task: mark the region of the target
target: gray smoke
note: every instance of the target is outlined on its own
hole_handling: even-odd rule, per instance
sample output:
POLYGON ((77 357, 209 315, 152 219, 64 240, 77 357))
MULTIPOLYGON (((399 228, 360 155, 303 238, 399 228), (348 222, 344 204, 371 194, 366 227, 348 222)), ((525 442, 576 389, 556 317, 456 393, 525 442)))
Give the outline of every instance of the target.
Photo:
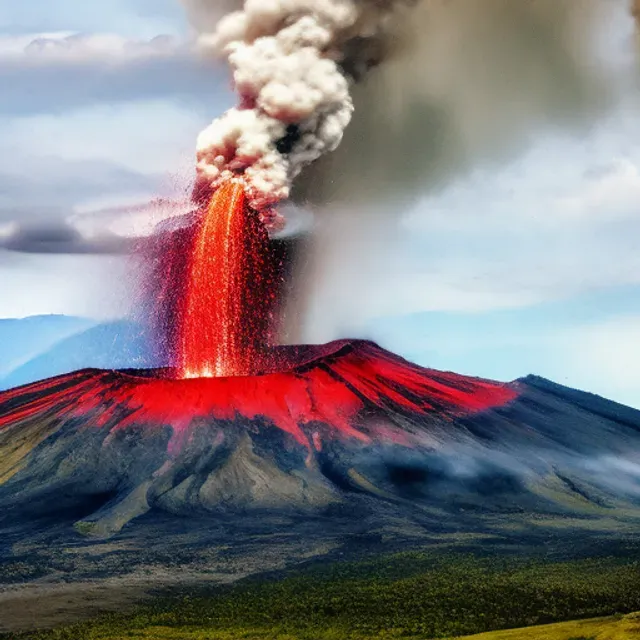
MULTIPOLYGON (((335 310, 342 309, 344 318, 354 316, 345 291, 373 286, 376 271, 385 260, 385 246, 393 243, 394 221, 419 197, 439 190, 479 166, 501 162, 524 149, 538 136, 554 127, 578 135, 615 106, 630 79, 619 72, 619 59, 627 54, 633 36, 628 31, 633 0, 423 0, 414 4, 367 1, 335 2, 341 6, 352 3, 368 28, 334 29, 328 50, 339 72, 350 81, 348 99, 341 87, 340 99, 323 101, 320 113, 343 114, 330 142, 316 131, 320 120, 312 121, 312 152, 273 155, 274 138, 286 132, 286 117, 265 130, 266 152, 253 150, 237 166, 244 169, 249 161, 265 169, 266 183, 255 180, 263 203, 291 195, 293 200, 318 211, 316 228, 298 268, 288 312, 287 340, 332 338, 341 331, 335 310), (307 326, 308 315, 325 327, 322 336, 307 326), (393 6, 407 8, 411 10, 387 12, 393 6)), ((205 49, 219 46, 221 17, 243 7, 255 17, 280 10, 278 26, 289 26, 328 3, 308 0, 236 2, 213 0, 184 0, 205 49), (294 11, 282 20, 283 7, 294 11)), ((201 139, 200 172, 214 184, 222 169, 235 163, 241 135, 214 158, 222 140, 216 127, 201 139)), ((260 18, 260 28, 278 39, 273 23, 260 18)), ((252 52, 252 38, 245 28, 241 46, 252 52)), ((235 122, 235 112, 225 123, 235 122)))
POLYGON ((361 317, 357 298, 347 292, 375 290, 377 277, 399 258, 394 248, 395 223, 418 199, 441 190, 475 170, 508 161, 552 129, 568 135, 582 136, 601 117, 610 113, 638 79, 625 61, 635 50, 628 0, 423 0, 411 14, 411 19, 398 25, 396 33, 402 44, 394 49, 388 59, 353 88, 354 117, 338 149, 309 166, 296 181, 292 198, 316 209, 316 230, 297 269, 297 277, 287 315, 289 325, 286 340, 323 341, 353 330, 354 318, 361 317))
POLYGON ((318 204, 361 201, 378 203, 381 196, 394 201, 417 189, 422 193, 444 185, 481 160, 499 159, 519 149, 544 127, 559 126, 578 131, 615 102, 620 90, 621 78, 611 71, 611 59, 627 45, 628 32, 617 28, 630 14, 627 0, 423 0, 405 21, 396 25, 395 35, 402 43, 384 64, 372 70, 352 91, 355 115, 339 149, 312 165, 296 185, 295 197, 318 204))

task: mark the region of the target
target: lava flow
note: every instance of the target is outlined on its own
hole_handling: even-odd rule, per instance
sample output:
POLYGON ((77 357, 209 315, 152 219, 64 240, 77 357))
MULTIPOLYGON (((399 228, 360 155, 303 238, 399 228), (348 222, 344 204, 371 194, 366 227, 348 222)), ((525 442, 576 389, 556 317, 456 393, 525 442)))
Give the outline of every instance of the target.
POLYGON ((408 445, 418 430, 407 430, 402 424, 421 424, 428 415, 446 421, 505 405, 518 397, 517 389, 509 385, 421 368, 366 341, 340 341, 322 346, 278 348, 278 368, 260 375, 176 380, 162 371, 141 372, 88 370, 70 374, 0 394, 0 432, 15 425, 37 421, 44 416, 53 417, 56 423, 81 420, 86 426, 114 432, 138 426, 153 430, 171 428, 173 435, 171 449, 176 452, 194 427, 200 424, 226 424, 231 435, 239 424, 252 425, 255 430, 276 428, 289 434, 300 445, 318 450, 327 442, 336 438, 366 442, 390 440, 408 445))
POLYGON ((318 451, 335 438, 363 443, 390 441, 409 446, 434 418, 445 425, 464 416, 505 405, 518 396, 517 388, 493 382, 424 369, 364 341, 341 341, 322 346, 275 347, 272 342, 273 312, 282 280, 279 262, 259 213, 248 206, 243 181, 238 177, 221 185, 199 211, 193 225, 159 235, 157 269, 161 286, 155 302, 161 313, 166 340, 172 352, 174 367, 149 371, 81 371, 0 394, 0 435, 18 425, 39 424, 43 418, 54 427, 79 424, 112 435, 125 430, 142 428, 146 434, 171 432, 169 453, 178 453, 195 429, 206 424, 224 440, 243 428, 258 432, 277 428, 302 447, 318 451))
POLYGON ((188 253, 178 320, 177 343, 174 348, 180 375, 185 378, 239 376, 252 374, 259 370, 267 354, 270 341, 271 309, 275 295, 273 288, 274 284, 269 262, 270 255, 268 234, 256 213, 248 207, 243 184, 238 180, 225 183, 213 193, 193 232, 188 253))

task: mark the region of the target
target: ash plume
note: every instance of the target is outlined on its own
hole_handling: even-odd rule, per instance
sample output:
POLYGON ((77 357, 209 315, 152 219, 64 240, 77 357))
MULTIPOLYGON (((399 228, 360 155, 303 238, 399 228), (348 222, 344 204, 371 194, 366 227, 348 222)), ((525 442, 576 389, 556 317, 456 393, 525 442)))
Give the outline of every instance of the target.
POLYGON ((336 152, 319 160, 296 181, 293 198, 320 206, 330 203, 380 203, 380 197, 398 204, 439 188, 482 163, 500 161, 519 151, 543 130, 558 127, 570 132, 584 131, 594 120, 614 106, 621 93, 629 90, 630 76, 621 77, 618 59, 633 56, 634 42, 632 11, 640 16, 640 0, 423 0, 408 14, 400 17, 394 26, 394 46, 384 64, 376 68, 352 89, 355 117, 336 152))
POLYGON ((369 301, 377 298, 380 285, 392 269, 401 282, 411 267, 401 264, 397 222, 421 199, 434 195, 478 171, 490 171, 520 156, 546 135, 583 136, 638 91, 637 42, 629 0, 425 0, 395 26, 394 47, 387 59, 353 87, 354 117, 338 149, 307 168, 296 181, 291 198, 317 211, 316 228, 298 265, 287 315, 289 324, 284 338, 289 341, 320 341, 346 334, 358 336, 372 315, 387 313, 373 308, 369 301))
MULTIPOLYGON (((256 42, 270 42, 276 48, 281 33, 326 6, 353 4, 360 18, 349 28, 334 27, 329 44, 320 51, 325 62, 333 62, 348 91, 344 103, 317 102, 320 116, 298 123, 271 117, 256 107, 255 97, 246 102, 241 89, 245 81, 240 72, 240 105, 201 137, 199 181, 213 187, 223 174, 246 171, 258 187, 252 197, 259 207, 285 197, 318 212, 314 232, 294 273, 283 340, 295 342, 324 340, 355 332, 366 320, 360 298, 375 287, 379 273, 393 258, 395 223, 416 200, 445 188, 472 171, 501 163, 527 149, 537 137, 554 130, 579 135, 611 111, 638 81, 620 61, 633 56, 634 45, 632 10, 637 11, 637 0, 425 0, 413 2, 363 0, 355 2, 183 0, 204 49, 232 57, 237 43, 243 53, 257 54, 256 42), (344 116, 344 126, 337 127, 331 140, 320 126, 325 114, 344 116), (241 119, 267 126, 263 136, 230 127, 241 119), (235 21, 249 20, 256 19, 252 35, 245 22, 242 41, 229 36, 235 21), (239 142, 259 140, 244 158, 238 152, 239 142), (265 13, 279 18, 278 26, 260 16, 265 13), (281 13, 285 5, 292 13, 281 13)), ((231 59, 235 78, 239 73, 231 59)))
POLYGON ((239 174, 243 174, 251 204, 257 209, 264 210, 289 197, 293 180, 306 166, 339 146, 354 109, 349 86, 385 57, 397 19, 416 2, 409 0, 247 0, 234 11, 234 3, 221 3, 216 0, 186 0, 187 7, 201 33, 199 43, 203 50, 225 57, 232 71, 240 103, 216 120, 199 135, 197 147, 197 176, 199 189, 214 189, 222 182, 239 174))

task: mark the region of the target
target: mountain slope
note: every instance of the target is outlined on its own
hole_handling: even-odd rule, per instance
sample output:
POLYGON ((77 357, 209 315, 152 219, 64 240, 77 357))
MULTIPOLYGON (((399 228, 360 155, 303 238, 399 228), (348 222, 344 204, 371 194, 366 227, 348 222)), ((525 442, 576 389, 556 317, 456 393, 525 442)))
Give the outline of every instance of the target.
POLYGON ((362 503, 363 496, 404 509, 434 507, 458 520, 460 510, 492 514, 534 511, 552 516, 590 517, 597 514, 615 517, 619 509, 634 509, 639 497, 640 412, 535 377, 525 378, 508 385, 420 368, 366 341, 344 341, 320 347, 283 349, 278 370, 247 378, 172 380, 167 372, 84 370, 0 394, 0 506, 22 518, 45 513, 54 499, 59 517, 65 517, 59 501, 62 495, 71 514, 88 509, 82 529, 108 536, 148 511, 200 515, 226 509, 322 510, 332 504, 362 503))
POLYGON ((18 319, 0 319, 0 380, 9 373, 50 348, 57 343, 96 324, 93 320, 68 316, 56 315, 36 316, 18 319))
POLYGON ((82 370, 0 393, 0 580, 82 580, 121 579, 164 585, 216 580, 284 566, 327 553, 361 553, 430 546, 515 550, 547 547, 573 554, 595 548, 617 549, 633 540, 640 523, 640 412, 533 376, 505 384, 417 367, 367 341, 344 341, 322 346, 283 348, 277 351, 277 366, 254 377, 173 380, 170 370, 82 370))
POLYGON ((85 322, 78 322, 76 329, 49 342, 34 344, 31 350, 31 357, 22 362, 0 379, 0 388, 8 389, 90 366, 103 368, 144 367, 158 366, 142 328, 135 323, 127 321, 117 321, 99 324, 85 322))

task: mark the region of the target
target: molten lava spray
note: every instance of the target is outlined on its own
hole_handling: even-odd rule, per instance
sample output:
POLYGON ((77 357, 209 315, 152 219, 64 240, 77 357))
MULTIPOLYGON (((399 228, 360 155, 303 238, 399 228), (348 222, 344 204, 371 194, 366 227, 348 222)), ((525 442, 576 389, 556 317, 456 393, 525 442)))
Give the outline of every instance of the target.
POLYGON ((247 204, 244 186, 240 180, 232 180, 223 184, 215 191, 194 230, 188 253, 176 348, 179 371, 185 378, 235 376, 248 375, 261 370, 270 342, 271 309, 275 296, 275 284, 270 264, 269 238, 265 227, 247 204))

